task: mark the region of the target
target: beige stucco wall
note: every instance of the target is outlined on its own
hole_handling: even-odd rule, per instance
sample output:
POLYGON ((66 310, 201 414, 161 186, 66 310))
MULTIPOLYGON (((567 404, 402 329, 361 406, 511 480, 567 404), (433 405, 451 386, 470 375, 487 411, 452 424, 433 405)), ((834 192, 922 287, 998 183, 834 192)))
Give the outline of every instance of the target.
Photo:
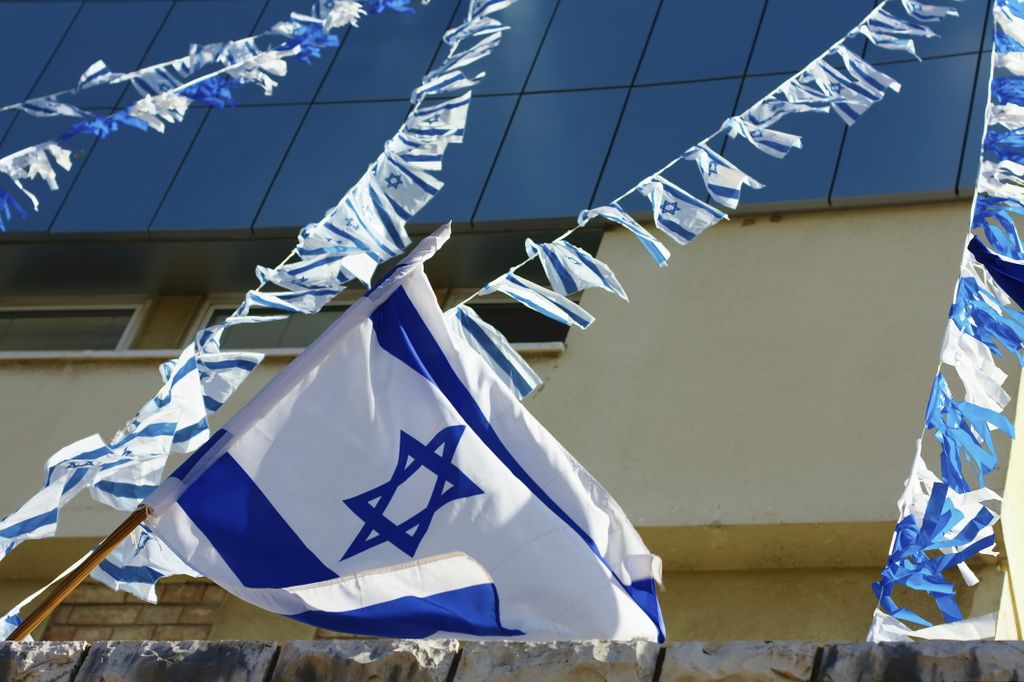
MULTIPOLYGON (((658 270, 629 233, 613 229, 604 236, 599 256, 613 267, 633 302, 628 305, 602 291, 587 291, 581 303, 598 317, 590 331, 571 330, 563 355, 533 359, 548 382, 526 405, 608 487, 667 563, 666 613, 673 636, 706 638, 857 638, 864 634, 873 604, 868 587, 884 558, 898 494, 909 467, 936 361, 969 213, 967 202, 740 218, 714 228, 686 248, 675 247, 670 267, 658 270)), ((63 445, 97 431, 109 437, 159 386, 155 357, 0 360, 0 431, 6 435, 0 493, 5 512, 38 487, 43 459, 63 445)), ((65 513, 62 536, 94 536, 107 532, 121 516, 83 499, 65 513)), ((269 358, 232 402, 242 404, 288 360, 269 358)), ((977 613, 995 610, 1001 591, 998 569, 987 567, 995 586, 974 604, 977 613)), ((221 627, 217 637, 246 636, 261 629, 240 606, 239 628, 221 627)), ((150 322, 145 346, 158 345, 160 320, 150 322)), ((188 308, 180 300, 165 308, 184 320, 188 308)))

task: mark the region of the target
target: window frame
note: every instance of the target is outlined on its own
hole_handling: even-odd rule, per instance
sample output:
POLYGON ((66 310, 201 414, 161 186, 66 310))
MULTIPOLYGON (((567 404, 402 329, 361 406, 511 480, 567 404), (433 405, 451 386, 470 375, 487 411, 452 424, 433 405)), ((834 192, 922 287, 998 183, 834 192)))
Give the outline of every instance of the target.
POLYGON ((99 302, 76 304, 78 303, 51 303, 0 304, 0 313, 19 312, 28 312, 110 310, 130 310, 131 314, 114 348, 108 349, 70 349, 58 350, 22 349, 3 351, 5 355, 43 352, 60 354, 75 353, 112 352, 122 352, 130 350, 150 303, 147 299, 140 302, 117 302, 105 303, 99 302))

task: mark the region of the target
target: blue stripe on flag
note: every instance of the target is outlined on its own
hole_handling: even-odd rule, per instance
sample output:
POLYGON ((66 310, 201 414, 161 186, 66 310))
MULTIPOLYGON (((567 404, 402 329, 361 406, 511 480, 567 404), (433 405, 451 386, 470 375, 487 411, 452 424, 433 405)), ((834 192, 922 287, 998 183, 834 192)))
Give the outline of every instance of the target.
POLYGON ((241 583, 249 588, 280 588, 335 579, 339 575, 323 564, 307 547, 278 512, 256 484, 229 453, 225 453, 210 466, 184 491, 177 503, 206 537, 241 583), (267 552, 268 546, 273 546, 273 552, 267 552))
POLYGON ((587 533, 569 514, 558 505, 518 462, 499 437, 469 390, 462 382, 408 296, 404 288, 400 287, 370 315, 378 342, 382 348, 423 376, 440 390, 468 425, 504 465, 514 475, 553 513, 576 533, 599 560, 608 568, 611 575, 654 623, 659 633, 659 642, 665 639, 656 600, 652 606, 644 589, 624 584, 608 565, 593 539, 587 533))
POLYGON ((465 330, 479 343, 481 347, 498 367, 513 381, 516 391, 521 396, 525 396, 532 392, 533 388, 529 382, 525 379, 519 371, 500 350, 482 328, 468 315, 462 314, 460 310, 457 314, 460 322, 465 330))
POLYGON ((29 518, 8 528, 0 529, 0 537, 5 538, 15 539, 22 535, 27 534, 46 526, 54 524, 57 522, 59 510, 55 508, 51 510, 29 518))
POLYGON ((105 480, 97 482, 94 487, 113 496, 131 499, 143 499, 159 486, 153 485, 142 485, 116 482, 105 480))
POLYGON ((107 560, 105 560, 100 563, 99 569, 119 582, 126 583, 136 583, 153 584, 166 576, 147 566, 118 566, 107 560))
POLYGON ((486 637, 522 636, 523 632, 502 627, 499 620, 498 596, 493 584, 484 584, 423 597, 409 596, 345 612, 310 611, 288 616, 304 623, 339 632, 358 633, 365 636, 396 638, 428 638, 439 632, 447 632, 486 637))

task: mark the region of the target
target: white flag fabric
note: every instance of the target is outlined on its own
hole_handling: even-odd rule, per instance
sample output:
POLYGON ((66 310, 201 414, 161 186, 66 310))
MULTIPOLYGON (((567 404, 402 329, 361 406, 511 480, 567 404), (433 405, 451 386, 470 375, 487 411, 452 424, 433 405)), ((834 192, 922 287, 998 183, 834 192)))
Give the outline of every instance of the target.
POLYGON ((539 376, 496 328, 485 322, 470 306, 461 304, 445 312, 445 319, 452 334, 458 336, 471 346, 518 398, 524 399, 543 383, 539 376))
POLYGON ((548 639, 662 640, 664 633, 655 591, 660 566, 612 498, 521 405, 505 384, 465 342, 451 335, 421 264, 447 239, 447 229, 425 240, 391 275, 369 292, 280 374, 148 498, 153 533, 192 567, 239 597, 268 610, 326 629, 372 636, 548 639))
POLYGON ((694 161, 697 165, 710 195, 718 203, 729 208, 735 209, 738 205, 742 186, 746 185, 754 189, 761 189, 765 186, 739 169, 726 159, 710 149, 702 143, 689 149, 683 155, 684 159, 694 161))
POLYGON ((628 302, 628 297, 611 268, 588 252, 566 241, 558 241, 537 244, 527 237, 525 244, 527 255, 539 259, 553 289, 564 296, 576 294, 588 288, 600 288, 615 294, 628 302))

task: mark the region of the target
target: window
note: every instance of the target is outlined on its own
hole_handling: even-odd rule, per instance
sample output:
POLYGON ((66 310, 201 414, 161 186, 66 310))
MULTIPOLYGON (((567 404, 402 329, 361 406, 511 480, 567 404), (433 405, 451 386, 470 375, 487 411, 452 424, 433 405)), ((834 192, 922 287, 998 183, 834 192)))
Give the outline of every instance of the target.
MULTIPOLYGON (((221 347, 226 350, 250 349, 305 348, 328 328, 352 303, 326 305, 319 313, 309 315, 297 314, 290 314, 283 320, 258 324, 242 324, 226 329, 221 337, 221 347)), ((215 305, 212 309, 205 326, 221 323, 234 311, 235 307, 215 305)), ((268 310, 264 313, 271 316, 276 311, 268 310)))
POLYGON ((112 306, 107 307, 53 308, 0 308, 0 351, 63 351, 86 350, 121 350, 127 346, 135 324, 139 308, 135 306, 112 306))

